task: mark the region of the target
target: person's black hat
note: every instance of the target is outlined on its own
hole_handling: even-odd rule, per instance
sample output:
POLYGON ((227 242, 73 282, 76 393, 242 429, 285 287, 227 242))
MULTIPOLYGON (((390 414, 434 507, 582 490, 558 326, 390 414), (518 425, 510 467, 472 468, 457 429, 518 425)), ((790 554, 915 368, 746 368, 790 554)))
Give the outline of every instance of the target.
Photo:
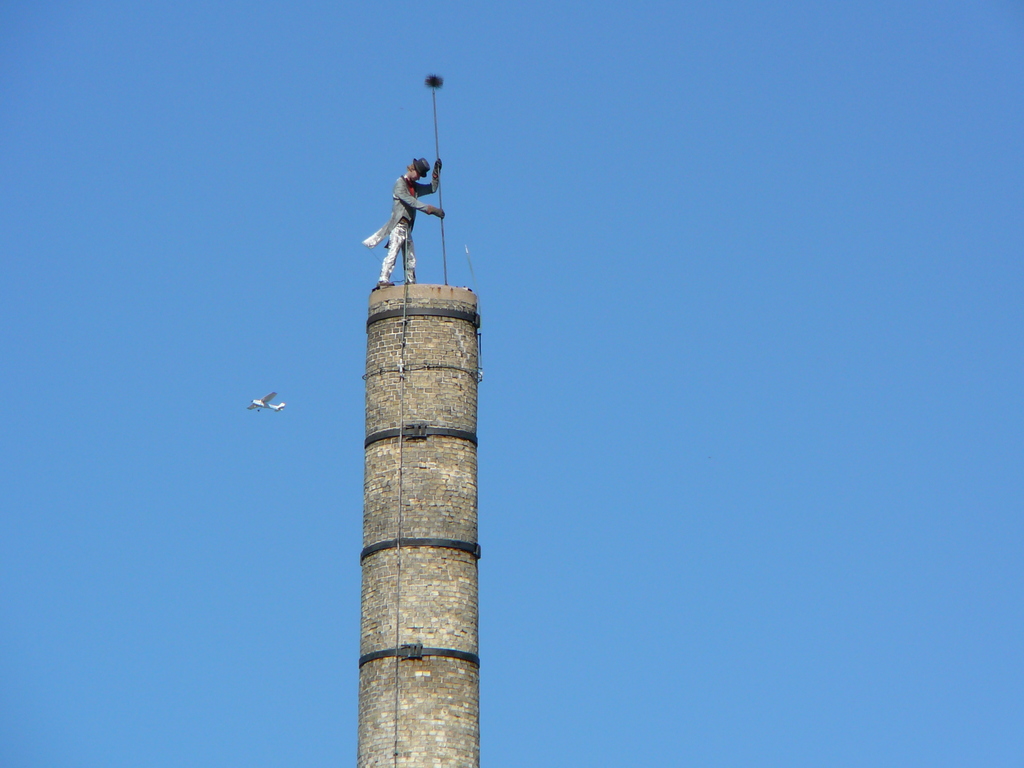
POLYGON ((418 159, 414 159, 413 164, 414 168, 418 171, 421 178, 426 176, 430 170, 430 166, 426 159, 422 158, 418 159))

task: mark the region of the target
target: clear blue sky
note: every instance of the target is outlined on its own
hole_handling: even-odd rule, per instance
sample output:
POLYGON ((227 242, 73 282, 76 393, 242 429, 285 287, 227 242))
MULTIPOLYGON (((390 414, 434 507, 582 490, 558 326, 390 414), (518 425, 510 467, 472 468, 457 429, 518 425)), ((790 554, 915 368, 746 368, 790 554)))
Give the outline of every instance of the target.
MULTIPOLYGON (((0 7, 0 390, 0 764, 5 768, 259 768, 355 764, 365 305, 384 253, 359 244, 387 218, 391 185, 413 156, 434 157, 428 72, 446 77, 438 101, 450 282, 478 289, 484 318, 480 432, 482 739, 484 768, 567 766, 1018 768, 1024 749, 1024 431, 1022 335, 1024 328, 1024 5, 1007 0, 586 3, 530 0, 513 4, 192 0, 2 3, 0 7), (289 404, 282 414, 246 412, 246 402, 273 389, 289 404)), ((439 222, 425 217, 416 229, 421 283, 442 281, 439 222)))

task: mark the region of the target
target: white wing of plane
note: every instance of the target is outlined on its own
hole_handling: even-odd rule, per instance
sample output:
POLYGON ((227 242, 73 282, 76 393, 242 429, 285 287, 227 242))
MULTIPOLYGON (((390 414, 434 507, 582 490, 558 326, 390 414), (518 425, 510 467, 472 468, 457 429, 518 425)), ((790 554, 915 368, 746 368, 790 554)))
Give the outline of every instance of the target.
POLYGON ((275 392, 271 392, 262 398, 261 401, 262 403, 267 404, 271 402, 278 394, 275 392))

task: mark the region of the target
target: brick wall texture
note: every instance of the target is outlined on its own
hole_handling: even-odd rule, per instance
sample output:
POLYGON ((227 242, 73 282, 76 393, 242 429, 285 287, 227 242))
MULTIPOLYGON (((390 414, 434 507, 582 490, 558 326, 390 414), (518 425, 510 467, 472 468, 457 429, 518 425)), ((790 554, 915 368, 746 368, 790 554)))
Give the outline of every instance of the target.
MULTIPOLYGON (((470 661, 442 656, 425 656, 420 659, 381 658, 366 662, 360 669, 357 768, 479 768, 479 678, 477 666, 470 661)), ((478 341, 476 325, 462 318, 411 315, 381 319, 369 325, 366 364, 366 435, 411 422, 476 433, 478 341), (404 331, 404 382, 398 368, 403 356, 404 331)), ((477 562, 472 553, 446 547, 407 546, 383 549, 367 556, 362 563, 361 655, 411 644, 478 653, 478 595, 477 562)), ((433 434, 424 438, 390 437, 372 443, 365 451, 363 547, 398 538, 429 538, 477 542, 477 448, 469 439, 433 434)), ((477 297, 466 289, 431 284, 377 289, 370 294, 369 315, 404 307, 476 314, 477 297)))

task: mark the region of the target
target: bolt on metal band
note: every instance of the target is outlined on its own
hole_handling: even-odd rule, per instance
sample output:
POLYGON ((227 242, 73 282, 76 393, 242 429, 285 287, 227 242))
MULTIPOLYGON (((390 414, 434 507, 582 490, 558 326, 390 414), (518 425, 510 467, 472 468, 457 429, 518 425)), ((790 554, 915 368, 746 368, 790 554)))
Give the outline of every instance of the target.
POLYGON ((434 317, 443 317, 467 321, 477 328, 481 327, 479 313, 443 308, 415 307, 411 306, 403 309, 382 310, 369 316, 367 322, 367 330, 374 323, 381 320, 393 318, 425 316, 434 317))
POLYGON ((371 555, 383 550, 401 547, 429 547, 453 549, 469 553, 477 560, 481 557, 482 551, 479 543, 458 540, 435 538, 404 538, 398 539, 392 539, 380 541, 363 548, 360 555, 360 564, 371 555))
POLYGON ((364 439, 364 449, 381 440, 398 437, 402 434, 405 439, 421 439, 431 436, 446 436, 466 440, 476 445, 478 444, 476 433, 470 431, 440 427, 432 427, 425 424, 407 424, 403 430, 396 428, 385 429, 372 433, 364 439))
POLYGON ((369 662, 383 658, 397 657, 401 660, 418 659, 428 656, 437 656, 457 659, 468 662, 479 667, 480 661, 478 654, 451 649, 425 647, 421 644, 406 644, 397 648, 393 648, 372 652, 362 655, 359 659, 359 668, 369 662))

